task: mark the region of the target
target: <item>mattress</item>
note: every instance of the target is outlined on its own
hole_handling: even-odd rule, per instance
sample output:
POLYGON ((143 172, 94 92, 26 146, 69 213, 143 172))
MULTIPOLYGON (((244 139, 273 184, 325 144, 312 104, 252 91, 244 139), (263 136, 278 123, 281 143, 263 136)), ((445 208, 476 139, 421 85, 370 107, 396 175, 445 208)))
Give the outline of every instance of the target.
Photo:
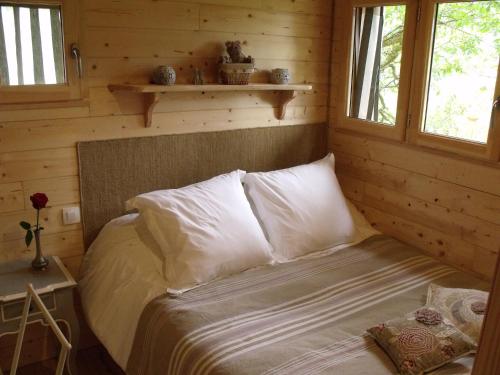
MULTIPOLYGON (((192 375, 217 374, 347 374, 396 374, 396 369, 387 356, 366 333, 366 328, 421 307, 425 302, 428 285, 432 282, 447 287, 473 288, 488 290, 486 283, 426 256, 415 249, 387 236, 376 235, 360 243, 325 256, 255 269, 202 286, 178 296, 160 295, 150 301, 140 315, 127 365, 127 374, 192 375)), ((433 372, 437 374, 470 374, 473 357, 466 357, 433 372)))

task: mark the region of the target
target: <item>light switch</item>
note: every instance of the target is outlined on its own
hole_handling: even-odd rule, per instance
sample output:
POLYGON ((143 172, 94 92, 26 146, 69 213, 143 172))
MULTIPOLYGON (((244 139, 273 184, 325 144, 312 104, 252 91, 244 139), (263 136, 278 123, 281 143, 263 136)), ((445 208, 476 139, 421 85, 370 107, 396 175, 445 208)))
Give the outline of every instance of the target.
POLYGON ((77 206, 73 207, 66 207, 62 209, 63 220, 63 224, 66 225, 80 223, 80 208, 77 206))

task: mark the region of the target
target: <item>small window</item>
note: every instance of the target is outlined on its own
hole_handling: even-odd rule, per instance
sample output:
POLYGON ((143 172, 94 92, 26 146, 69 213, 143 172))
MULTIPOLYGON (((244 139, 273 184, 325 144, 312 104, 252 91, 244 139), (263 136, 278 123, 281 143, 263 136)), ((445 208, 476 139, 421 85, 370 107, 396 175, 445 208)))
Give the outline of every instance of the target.
POLYGON ((492 103, 494 99, 500 51, 500 1, 478 1, 476 2, 460 2, 436 4, 432 45, 430 56, 430 68, 423 127, 425 133, 460 139, 483 144, 487 144, 491 118, 492 103))
POLYGON ((409 129, 408 140, 415 144, 440 149, 474 157, 496 161, 500 160, 500 129, 498 125, 500 118, 499 112, 495 105, 500 94, 500 82, 498 78, 500 50, 500 2, 496 0, 472 1, 461 1, 427 0, 422 3, 421 19, 418 25, 414 65, 414 79, 412 83, 411 122, 409 129))
POLYGON ((78 11, 78 0, 0 0, 0 105, 7 104, 25 104, 39 103, 43 108, 43 103, 63 101, 78 100, 82 98, 82 67, 78 45, 79 16, 78 11))
POLYGON ((396 122, 404 30, 406 6, 402 5, 392 6, 360 7, 354 9, 354 24, 351 53, 351 79, 349 113, 350 117, 384 124, 390 126, 394 126, 396 122))
POLYGON ((380 136, 400 141, 404 139, 408 113, 409 97, 409 89, 411 78, 415 29, 416 23, 417 3, 409 0, 386 0, 378 4, 374 1, 353 0, 336 2, 337 17, 343 20, 342 29, 337 30, 339 40, 335 48, 341 52, 343 60, 338 63, 339 79, 336 83, 340 90, 335 102, 336 127, 372 135, 380 136))
POLYGON ((44 84, 65 84, 65 73, 63 47, 63 38, 61 14, 60 6, 46 6, 38 5, 34 6, 0 4, 0 70, 1 84, 10 86, 44 84))

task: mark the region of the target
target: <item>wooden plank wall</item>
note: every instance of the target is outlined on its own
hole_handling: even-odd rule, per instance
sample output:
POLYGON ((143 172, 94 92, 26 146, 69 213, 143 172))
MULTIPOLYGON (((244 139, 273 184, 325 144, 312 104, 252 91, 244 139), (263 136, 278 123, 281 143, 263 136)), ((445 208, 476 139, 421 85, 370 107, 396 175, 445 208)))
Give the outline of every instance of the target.
POLYGON ((491 279, 500 247, 500 163, 480 162, 401 143, 335 130, 338 109, 336 102, 340 88, 338 72, 341 57, 336 47, 339 42, 336 31, 343 28, 343 20, 335 15, 331 67, 330 123, 333 129, 331 133, 331 147, 335 154, 337 171, 345 193, 357 205, 376 228, 405 242, 415 245, 426 252, 443 260, 487 279, 491 279))
MULTIPOLYGON (((0 108, 0 262, 22 256, 33 257, 33 247, 26 249, 18 222, 22 220, 34 220, 29 195, 40 190, 48 194, 50 208, 41 211, 45 229, 42 238, 44 253, 59 255, 75 276, 83 253, 82 232, 79 224, 64 226, 61 219, 61 207, 79 203, 79 183, 75 144, 79 141, 266 126, 325 123, 327 118, 329 87, 329 64, 331 41, 332 0, 183 0, 175 1, 157 0, 82 0, 80 11, 82 26, 81 44, 85 73, 85 82, 88 87, 88 99, 76 106, 61 105, 48 108, 0 108), (147 83, 152 68, 168 63, 176 68, 179 83, 189 83, 195 67, 203 68, 207 82, 215 82, 215 64, 226 40, 242 40, 245 53, 256 58, 258 71, 253 78, 253 82, 267 82, 267 70, 277 67, 290 68, 293 82, 313 84, 313 91, 300 94, 289 106, 286 118, 281 121, 276 120, 273 108, 277 103, 274 93, 213 93, 209 94, 195 93, 168 95, 157 107, 152 128, 143 128, 143 100, 133 94, 112 94, 106 89, 109 83, 147 83)), ((38 360, 49 352, 43 338, 45 330, 35 330, 27 350, 28 358, 24 358, 25 363, 38 360)), ((10 353, 0 339, 0 364, 6 365, 10 353)))

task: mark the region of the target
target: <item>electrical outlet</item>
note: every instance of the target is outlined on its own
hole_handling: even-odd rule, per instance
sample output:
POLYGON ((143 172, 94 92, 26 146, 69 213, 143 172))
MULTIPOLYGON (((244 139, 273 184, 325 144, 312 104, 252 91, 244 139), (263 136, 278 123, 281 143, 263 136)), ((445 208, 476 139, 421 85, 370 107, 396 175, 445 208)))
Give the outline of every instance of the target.
POLYGON ((80 223, 80 208, 77 206, 73 207, 66 207, 62 209, 63 220, 63 224, 65 225, 69 225, 73 224, 80 223))

